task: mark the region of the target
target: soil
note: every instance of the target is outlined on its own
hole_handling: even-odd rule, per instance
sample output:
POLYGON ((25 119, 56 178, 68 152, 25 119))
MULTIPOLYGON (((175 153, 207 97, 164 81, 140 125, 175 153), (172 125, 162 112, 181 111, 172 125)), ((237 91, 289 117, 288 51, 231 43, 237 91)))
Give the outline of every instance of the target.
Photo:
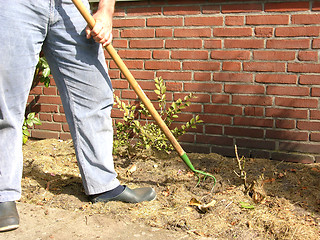
MULTIPOLYGON (((187 153, 196 169, 208 172, 215 176, 217 182, 214 186, 213 178, 208 177, 198 182, 198 177, 188 169, 176 153, 168 155, 147 152, 127 158, 115 157, 115 166, 120 182, 132 188, 146 186, 153 186, 158 194, 155 201, 136 204, 127 204, 119 202, 101 203, 91 204, 84 193, 72 142, 52 139, 46 140, 30 140, 23 146, 24 158, 24 169, 22 183, 22 197, 17 207, 22 209, 21 224, 26 229, 38 229, 39 233, 47 232, 46 238, 37 237, 33 239, 105 239, 102 234, 108 234, 109 228, 104 226, 101 233, 94 232, 106 221, 109 227, 117 226, 120 232, 130 237, 133 231, 143 239, 301 239, 320 239, 320 164, 302 164, 264 159, 247 158, 243 174, 246 173, 247 186, 251 186, 246 190, 240 175, 237 159, 224 157, 217 154, 199 154, 187 153), (58 221, 69 216, 69 222, 58 221), (47 224, 51 224, 50 230, 46 230, 47 224), (58 227, 59 231, 52 231, 58 227)), ((14 231, 5 234, 13 236, 14 231)))

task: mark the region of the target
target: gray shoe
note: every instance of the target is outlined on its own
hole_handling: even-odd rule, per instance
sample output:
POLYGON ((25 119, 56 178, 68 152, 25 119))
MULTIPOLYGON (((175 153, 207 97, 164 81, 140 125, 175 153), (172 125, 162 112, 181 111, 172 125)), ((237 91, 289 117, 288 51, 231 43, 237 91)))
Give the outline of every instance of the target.
POLYGON ((14 201, 11 201, 7 202, 0 202, 0 232, 2 232, 17 229, 19 226, 19 216, 17 211, 16 204, 14 201))
POLYGON ((125 188, 123 192, 117 196, 112 198, 108 198, 104 193, 91 196, 91 200, 93 203, 97 202, 101 202, 118 201, 128 203, 139 203, 145 201, 151 201, 155 199, 156 197, 156 193, 154 189, 150 187, 145 187, 141 188, 131 189, 129 187, 125 186, 125 188))

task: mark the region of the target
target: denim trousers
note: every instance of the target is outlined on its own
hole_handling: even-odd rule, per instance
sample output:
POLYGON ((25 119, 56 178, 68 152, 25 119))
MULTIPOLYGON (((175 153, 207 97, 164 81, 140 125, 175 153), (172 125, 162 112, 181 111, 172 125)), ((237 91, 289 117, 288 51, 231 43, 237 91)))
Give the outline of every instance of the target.
MULTIPOLYGON (((112 156, 113 134, 111 111, 113 104, 113 93, 102 46, 91 39, 86 39, 84 30, 87 24, 76 8, 70 0, 12 0, 8 1, 0 1, 0 130, 0 202, 20 200, 21 194, 21 181, 23 166, 22 139, 22 127, 28 96, 41 49, 49 64, 53 77, 58 88, 73 141, 84 188, 87 195, 96 194, 116 188, 119 184, 115 170, 112 156)), ((84 3, 89 7, 88 1, 84 3)))

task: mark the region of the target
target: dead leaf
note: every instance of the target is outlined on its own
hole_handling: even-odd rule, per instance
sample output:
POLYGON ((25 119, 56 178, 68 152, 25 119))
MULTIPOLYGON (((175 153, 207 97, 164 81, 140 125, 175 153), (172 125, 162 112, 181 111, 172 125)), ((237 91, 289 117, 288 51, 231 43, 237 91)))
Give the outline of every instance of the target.
POLYGON ((137 170, 137 166, 134 164, 127 170, 127 174, 130 175, 137 170))
POLYGON ((194 198, 193 198, 189 201, 189 205, 193 206, 197 206, 201 205, 201 202, 194 198))
POLYGON ((189 205, 193 206, 197 206, 197 207, 200 211, 204 213, 209 211, 211 207, 215 205, 216 201, 217 200, 212 200, 210 203, 206 204, 201 203, 201 202, 194 198, 193 198, 189 201, 189 205))

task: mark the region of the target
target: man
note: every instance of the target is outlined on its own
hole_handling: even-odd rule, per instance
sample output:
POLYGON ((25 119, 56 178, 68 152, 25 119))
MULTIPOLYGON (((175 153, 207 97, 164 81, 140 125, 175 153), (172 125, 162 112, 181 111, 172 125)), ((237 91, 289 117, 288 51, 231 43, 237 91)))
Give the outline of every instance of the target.
MULTIPOLYGON (((61 97, 73 141, 85 192, 93 202, 121 201, 134 203, 153 200, 156 196, 155 191, 149 187, 133 189, 120 185, 114 168, 112 156, 113 129, 110 114, 113 103, 113 92, 104 57, 102 45, 110 44, 112 37, 112 17, 114 10, 115 0, 100 0, 98 9, 94 16, 96 24, 92 30, 86 27, 86 23, 74 5, 71 0, 13 0, 9 1, 0 1, 0 28, 2 33, 0 37, 0 153, 0 232, 15 229, 19 226, 19 218, 15 203, 21 197, 22 155, 22 126, 28 94, 32 83, 35 67, 38 61, 39 54, 42 49, 49 64, 61 97)), ((89 7, 88 1, 85 6, 89 7)))

